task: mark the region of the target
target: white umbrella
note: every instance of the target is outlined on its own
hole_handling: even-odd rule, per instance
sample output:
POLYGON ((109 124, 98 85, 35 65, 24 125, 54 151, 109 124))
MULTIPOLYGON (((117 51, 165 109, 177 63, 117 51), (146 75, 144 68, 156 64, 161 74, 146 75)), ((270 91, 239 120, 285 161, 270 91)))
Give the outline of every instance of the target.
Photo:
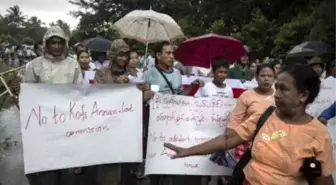
POLYGON ((184 37, 184 35, 181 29, 178 24, 174 20, 174 19, 169 16, 165 14, 159 13, 152 10, 134 10, 119 20, 114 24, 114 28, 120 33, 123 38, 129 38, 137 40, 146 44, 158 42, 166 40, 170 41, 176 39, 184 37))

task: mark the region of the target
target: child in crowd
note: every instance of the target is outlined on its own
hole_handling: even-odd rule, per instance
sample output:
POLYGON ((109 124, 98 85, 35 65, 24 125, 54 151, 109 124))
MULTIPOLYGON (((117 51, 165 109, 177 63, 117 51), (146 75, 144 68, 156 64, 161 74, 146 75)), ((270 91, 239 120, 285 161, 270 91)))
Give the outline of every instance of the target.
POLYGON ((207 83, 202 87, 199 89, 195 95, 195 97, 216 97, 233 98, 233 91, 231 87, 224 83, 228 75, 229 68, 229 64, 225 59, 221 58, 216 58, 213 63, 212 65, 212 69, 213 77, 214 77, 213 81, 207 83))
MULTIPOLYGON (((228 75, 229 68, 229 64, 225 59, 221 58, 216 58, 213 63, 212 65, 212 69, 211 73, 212 73, 214 78, 213 81, 207 83, 202 87, 199 89, 195 95, 195 97, 214 97, 229 98, 233 98, 233 91, 231 87, 224 83, 228 75)), ((227 181, 223 178, 218 178, 214 177, 211 181, 219 181, 217 182, 218 184, 225 183, 227 181)), ((204 177, 202 180, 202 185, 208 185, 210 180, 209 177, 204 177)))

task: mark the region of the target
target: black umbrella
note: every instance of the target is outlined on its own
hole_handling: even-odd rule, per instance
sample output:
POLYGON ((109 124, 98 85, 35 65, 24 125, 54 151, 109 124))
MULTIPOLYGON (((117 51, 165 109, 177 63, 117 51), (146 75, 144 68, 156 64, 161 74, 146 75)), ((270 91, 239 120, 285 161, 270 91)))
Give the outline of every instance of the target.
POLYGON ((320 41, 307 41, 296 46, 288 53, 287 57, 311 57, 328 54, 334 54, 334 48, 328 44, 324 42, 320 41))
POLYGON ((82 44, 83 44, 88 47, 90 51, 101 52, 106 52, 110 49, 111 43, 112 42, 104 38, 100 37, 94 37, 96 38, 91 38, 83 41, 82 44))

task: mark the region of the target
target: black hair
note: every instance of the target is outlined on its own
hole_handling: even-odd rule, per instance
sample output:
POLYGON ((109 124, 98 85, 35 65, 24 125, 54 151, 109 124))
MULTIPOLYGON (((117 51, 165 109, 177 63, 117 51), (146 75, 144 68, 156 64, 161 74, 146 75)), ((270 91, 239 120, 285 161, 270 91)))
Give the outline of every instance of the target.
POLYGON ((154 55, 155 61, 155 65, 159 64, 158 63, 157 53, 161 53, 163 49, 164 45, 165 46, 173 45, 168 41, 163 41, 159 43, 158 43, 154 49, 154 55))
POLYGON ((77 59, 79 59, 80 54, 86 52, 84 53, 88 53, 90 55, 88 51, 86 50, 80 50, 75 54, 77 55, 77 59))
POLYGON ((332 60, 334 61, 328 62, 329 63, 331 68, 335 67, 336 60, 332 60))
POLYGON ((249 69, 252 65, 253 64, 255 63, 256 64, 258 63, 254 60, 252 61, 250 61, 248 65, 249 69))
POLYGON ((281 66, 281 63, 277 60, 274 60, 271 64, 273 69, 276 65, 280 64, 281 66))
POLYGON ((38 48, 38 46, 43 44, 42 41, 39 41, 34 44, 34 48, 33 48, 35 52, 38 48))
POLYGON ((263 63, 258 65, 257 64, 256 75, 256 76, 260 76, 259 75, 262 69, 267 68, 271 69, 273 72, 275 76, 275 71, 273 67, 270 63, 263 63))
POLYGON ((213 71, 217 70, 217 69, 222 67, 228 69, 229 69, 229 64, 225 59, 221 57, 216 57, 218 58, 215 58, 212 64, 212 69, 213 71))
POLYGON ((312 69, 310 65, 304 64, 298 64, 296 65, 288 66, 282 69, 280 73, 287 73, 291 75, 295 81, 294 84, 295 87, 299 93, 303 93, 308 90, 308 97, 306 103, 307 105, 314 102, 315 98, 318 96, 320 89, 321 81, 317 73, 312 69))
POLYGON ((135 53, 139 55, 137 50, 130 50, 131 51, 128 53, 132 54, 130 53, 135 53))
MULTIPOLYGON (((88 47, 81 43, 79 44, 75 47, 75 51, 76 53, 80 52, 79 48, 81 47, 84 48, 84 51, 88 52, 88 47)), ((83 50, 82 48, 81 50, 83 50)))

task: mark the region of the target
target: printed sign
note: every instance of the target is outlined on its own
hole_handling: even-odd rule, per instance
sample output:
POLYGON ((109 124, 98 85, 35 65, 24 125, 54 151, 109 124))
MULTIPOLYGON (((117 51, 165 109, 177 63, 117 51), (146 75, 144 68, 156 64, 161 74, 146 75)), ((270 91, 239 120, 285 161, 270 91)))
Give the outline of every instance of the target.
POLYGON ((151 103, 147 150, 146 167, 145 174, 178 174, 201 175, 228 175, 232 173, 232 170, 216 164, 209 160, 210 155, 204 156, 188 157, 188 158, 172 160, 170 158, 174 152, 163 147, 163 143, 167 142, 184 147, 189 147, 209 140, 225 132, 228 117, 235 105, 236 100, 232 99, 218 98, 214 97, 202 98, 156 94, 151 103))
POLYGON ((142 162, 142 93, 133 85, 96 85, 92 86, 70 85, 40 84, 21 84, 20 109, 21 127, 24 153, 25 173, 32 173, 67 168, 88 166, 102 164, 126 162, 142 162), (124 147, 126 142, 128 147, 124 147))

